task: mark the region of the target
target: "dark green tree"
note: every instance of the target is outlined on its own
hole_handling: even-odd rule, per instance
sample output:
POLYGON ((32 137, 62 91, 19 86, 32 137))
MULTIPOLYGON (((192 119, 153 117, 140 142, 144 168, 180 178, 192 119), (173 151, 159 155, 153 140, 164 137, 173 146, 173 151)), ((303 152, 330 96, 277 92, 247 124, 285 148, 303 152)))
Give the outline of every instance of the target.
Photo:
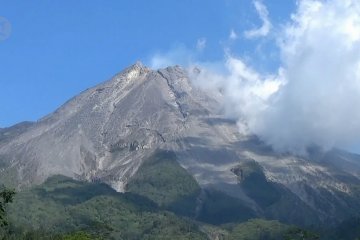
POLYGON ((6 189, 2 189, 0 193, 0 227, 3 227, 8 225, 8 224, 6 216, 6 206, 7 204, 12 202, 15 194, 15 192, 14 190, 5 188, 6 189))

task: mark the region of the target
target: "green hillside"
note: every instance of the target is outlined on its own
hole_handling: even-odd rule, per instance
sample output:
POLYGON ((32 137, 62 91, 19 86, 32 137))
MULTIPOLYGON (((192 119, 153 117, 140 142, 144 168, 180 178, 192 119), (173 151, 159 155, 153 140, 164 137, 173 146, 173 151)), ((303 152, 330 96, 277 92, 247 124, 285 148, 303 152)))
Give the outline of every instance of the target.
POLYGON ((200 193, 200 187, 196 181, 186 170, 182 168, 176 160, 176 157, 174 153, 169 151, 160 151, 156 153, 143 164, 127 185, 127 191, 143 196, 153 201, 160 207, 174 212, 178 214, 194 217, 195 213, 197 198, 200 193))
MULTIPOLYGON (((295 197, 280 186, 267 181, 261 168, 255 162, 246 162, 233 169, 239 180, 239 185, 262 209, 262 213, 256 212, 250 208, 239 199, 229 196, 221 192, 208 189, 201 190, 194 178, 177 163, 175 154, 171 152, 157 152, 143 164, 137 173, 128 184, 126 193, 118 193, 106 184, 82 182, 62 176, 53 176, 41 185, 19 192, 15 195, 14 202, 8 205, 7 212, 10 225, 1 229, 1 234, 7 239, 21 240, 25 239, 34 240, 48 239, 59 240, 120 239, 181 239, 256 240, 309 240, 320 239, 317 235, 294 226, 263 219, 278 219, 285 223, 298 221, 300 225, 314 222, 308 209, 297 203, 298 210, 292 209, 293 204, 298 201, 295 197), (311 217, 305 220, 305 216, 311 217)), ((344 226, 333 234, 348 236, 343 239, 352 240, 356 235, 357 221, 344 226)), ((325 239, 335 239, 329 237, 329 232, 324 232, 325 239)))
POLYGON ((297 227, 283 224, 277 221, 270 221, 259 219, 254 219, 241 224, 237 225, 231 229, 229 234, 226 239, 229 240, 315 240, 320 239, 318 235, 301 229, 297 227))
POLYGON ((160 210, 156 208, 156 204, 149 200, 137 195, 129 193, 123 194, 117 193, 108 186, 103 184, 79 182, 62 176, 56 176, 51 178, 42 185, 26 191, 18 193, 15 197, 14 202, 10 205, 8 210, 9 220, 11 224, 9 230, 16 233, 23 232, 41 232, 54 235, 82 231, 102 239, 206 239, 206 235, 200 231, 195 224, 180 217, 170 212, 160 210))

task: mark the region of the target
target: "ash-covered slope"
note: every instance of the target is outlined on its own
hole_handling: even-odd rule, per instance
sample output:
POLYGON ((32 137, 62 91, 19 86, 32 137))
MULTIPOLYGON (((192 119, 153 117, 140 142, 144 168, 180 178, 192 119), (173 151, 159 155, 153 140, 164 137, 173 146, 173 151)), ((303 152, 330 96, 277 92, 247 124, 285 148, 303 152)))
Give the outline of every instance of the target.
POLYGON ((56 111, 35 123, 23 125, 1 130, 0 141, 0 157, 3 167, 1 175, 3 179, 11 176, 12 183, 20 187, 41 183, 48 177, 55 174, 62 174, 67 176, 92 180, 99 180, 109 183, 118 191, 123 191, 123 185, 141 164, 144 158, 157 148, 162 148, 169 142, 174 143, 187 128, 186 121, 189 115, 207 114, 212 111, 215 105, 215 101, 191 88, 185 72, 178 67, 154 71, 144 67, 141 63, 137 63, 114 77, 109 81, 87 90, 70 100, 56 111))
MULTIPOLYGON (((308 158, 276 153, 252 136, 244 136, 239 133, 235 122, 226 118, 221 111, 221 92, 206 93, 192 86, 186 71, 177 66, 159 70, 150 70, 139 62, 115 76, 110 80, 87 90, 70 100, 56 111, 35 123, 25 123, 6 129, 0 129, 0 179, 2 183, 20 188, 42 183, 50 176, 59 174, 78 179, 106 182, 118 191, 125 191, 128 183, 143 163, 158 149, 174 152, 178 161, 196 180, 202 188, 222 192, 239 200, 243 205, 252 209, 257 215, 303 224, 312 224, 330 219, 337 221, 360 213, 359 195, 360 171, 359 156, 335 150, 329 153, 313 152, 308 158), (305 218, 312 218, 310 222, 305 222, 305 218)), ((204 202, 202 191, 198 204, 204 202)))

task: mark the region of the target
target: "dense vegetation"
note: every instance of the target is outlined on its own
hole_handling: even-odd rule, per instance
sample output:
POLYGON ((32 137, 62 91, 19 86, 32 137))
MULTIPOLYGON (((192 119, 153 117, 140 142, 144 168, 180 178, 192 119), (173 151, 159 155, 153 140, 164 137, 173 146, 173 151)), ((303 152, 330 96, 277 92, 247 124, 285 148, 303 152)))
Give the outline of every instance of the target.
POLYGON ((218 191, 203 190, 201 193, 200 187, 194 178, 184 169, 180 166, 176 159, 176 155, 172 152, 168 151, 159 151, 144 163, 129 183, 128 182, 127 190, 150 199, 156 203, 158 207, 171 211, 179 215, 187 216, 203 222, 217 225, 232 222, 242 222, 256 216, 253 210, 248 207, 240 200, 218 191), (201 201, 201 209, 197 207, 201 201))
POLYGON ((117 193, 112 189, 106 185, 102 184, 80 182, 61 176, 56 176, 51 178, 42 185, 27 191, 18 193, 9 209, 9 218, 11 225, 8 231, 15 233, 22 232, 40 235, 45 233, 50 234, 63 234, 80 231, 83 231, 92 236, 96 236, 101 239, 206 239, 206 235, 199 230, 197 225, 191 222, 181 218, 170 212, 160 210, 156 208, 156 204, 140 196, 129 193, 123 194, 117 193))
POLYGON ((276 219, 284 222, 306 227, 320 226, 321 223, 316 213, 293 193, 281 185, 267 180, 260 165, 254 161, 244 161, 236 167, 231 170, 238 176, 239 184, 247 195, 256 202, 263 212, 262 216, 257 216, 271 219, 276 219))
POLYGON ((176 160, 176 157, 174 153, 169 151, 162 151, 155 154, 143 164, 132 179, 127 186, 128 191, 145 197, 155 202, 159 207, 170 210, 178 214, 193 217, 195 216, 197 198, 200 193, 200 187, 196 181, 186 170, 182 168, 176 160))
POLYGON ((0 191, 0 227, 3 227, 8 225, 8 223, 6 213, 6 205, 12 202, 13 201, 13 197, 15 193, 15 191, 10 189, 2 188, 0 191))
MULTIPOLYGON (((8 219, 9 224, 0 228, 0 239, 13 240, 70 240, 145 239, 196 239, 241 240, 309 240, 320 239, 318 235, 294 226, 285 224, 275 221, 256 219, 257 214, 238 199, 217 191, 201 190, 195 180, 177 162, 173 153, 169 152, 158 152, 147 161, 139 170, 127 187, 128 193, 117 193, 106 184, 81 182, 62 176, 54 176, 48 179, 44 184, 18 193, 13 197, 14 191, 3 191, 0 195, 0 215, 2 220, 8 219), (5 203, 9 205, 4 208, 5 203)), ((267 181, 258 165, 250 162, 233 169, 234 173, 239 176, 239 185, 263 208, 265 216, 270 219, 276 214, 278 219, 288 214, 288 219, 294 218, 291 207, 285 203, 297 199, 283 199, 293 197, 280 187, 267 181)), ((359 219, 354 219, 348 223, 344 223, 337 231, 324 231, 324 239, 337 239, 352 240, 359 236, 359 219)))
POLYGON ((203 193, 202 199, 202 206, 197 216, 197 220, 215 225, 219 225, 227 223, 238 222, 243 222, 249 219, 256 217, 256 213, 251 209, 245 205, 242 201, 238 199, 225 194, 219 191, 213 191, 208 190, 203 193))
POLYGON ((237 225, 231 229, 230 233, 227 238, 227 240, 315 240, 320 239, 318 235, 301 229, 300 228, 283 224, 277 221, 268 221, 260 219, 254 219, 241 224, 237 225))

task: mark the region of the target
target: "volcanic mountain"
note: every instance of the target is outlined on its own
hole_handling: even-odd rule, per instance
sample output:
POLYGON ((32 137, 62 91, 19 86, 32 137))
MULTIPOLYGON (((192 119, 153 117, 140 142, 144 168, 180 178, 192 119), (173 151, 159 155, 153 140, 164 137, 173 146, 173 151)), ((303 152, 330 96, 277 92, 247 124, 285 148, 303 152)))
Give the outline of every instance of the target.
MULTIPOLYGON (((147 184, 146 177, 155 177, 164 173, 156 172, 157 176, 148 176, 152 171, 147 171, 154 163, 153 159, 160 155, 173 159, 179 166, 178 171, 183 171, 198 184, 200 190, 193 193, 194 217, 216 223, 225 223, 230 219, 209 220, 215 211, 227 213, 233 212, 246 218, 257 217, 265 217, 308 226, 327 222, 335 223, 360 214, 360 156, 339 150, 324 152, 315 148, 310 150, 307 157, 275 152, 255 136, 240 134, 236 122, 226 117, 223 112, 221 91, 206 92, 194 86, 186 70, 178 66, 155 70, 149 69, 140 63, 136 63, 107 81, 85 91, 70 100, 54 112, 35 122, 24 122, 8 128, 0 129, 0 182, 21 189, 42 183, 48 178, 55 175, 62 175, 80 180, 106 183, 119 192, 132 191, 142 184, 147 184), (223 202, 221 208, 213 203, 223 202)), ((165 184, 172 184, 171 179, 166 181, 152 187, 159 188, 165 184)), ((174 188, 179 180, 174 177, 174 188)))

